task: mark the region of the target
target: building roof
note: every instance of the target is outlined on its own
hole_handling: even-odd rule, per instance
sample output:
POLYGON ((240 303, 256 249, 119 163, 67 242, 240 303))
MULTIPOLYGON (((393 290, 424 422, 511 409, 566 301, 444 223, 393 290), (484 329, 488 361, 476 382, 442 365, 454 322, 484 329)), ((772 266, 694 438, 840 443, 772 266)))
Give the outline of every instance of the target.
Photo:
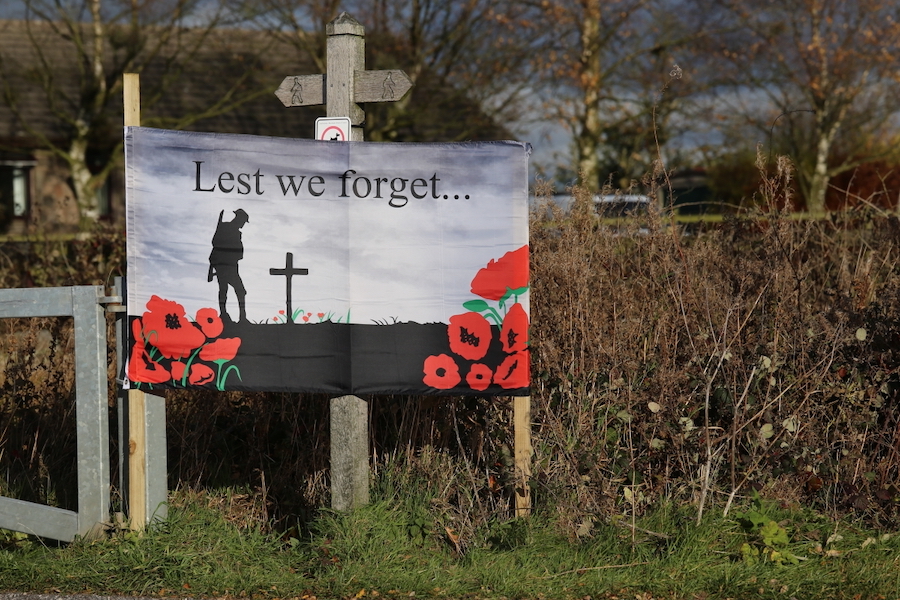
MULTIPOLYGON (((273 93, 285 76, 315 72, 310 62, 303 60, 295 49, 263 32, 219 29, 215 30, 183 29, 174 33, 153 58, 141 60, 142 123, 146 125, 234 133, 312 137, 315 118, 324 114, 324 107, 285 108, 273 93), (255 97, 229 110, 216 109, 217 103, 227 97, 232 101, 250 95, 255 97), (178 56, 190 56, 190 60, 179 63, 178 56), (204 113, 210 115, 185 123, 204 113)), ((78 104, 83 96, 80 70, 89 66, 79 64, 75 43, 70 35, 60 35, 62 24, 56 23, 0 20, 0 80, 18 108, 19 116, 12 110, 4 97, 0 98, 0 143, 8 149, 33 146, 35 137, 23 126, 23 120, 41 135, 59 141, 67 139, 78 104), (55 91, 50 99, 41 81, 51 81, 55 91)), ((120 139, 123 119, 122 94, 120 89, 110 100, 99 121, 94 124, 101 138, 120 139)), ((121 27, 110 32, 106 44, 109 72, 115 74, 129 48, 128 31, 121 27)), ((146 28, 141 33, 147 36, 165 36, 165 30, 146 28)), ((158 42, 151 39, 145 43, 149 48, 158 42)), ((94 144, 103 145, 104 139, 95 139, 94 144)))
MULTIPOLYGON (((139 31, 145 48, 153 48, 164 35, 170 36, 151 60, 141 58, 142 125, 214 132, 313 138, 315 117, 325 115, 325 107, 285 108, 273 93, 286 76, 318 73, 312 61, 284 38, 267 32, 231 29, 165 29, 146 27, 139 31), (253 98, 227 111, 219 110, 195 121, 190 119, 206 113, 223 98, 237 98, 252 93, 253 98), (189 55, 191 60, 178 60, 189 55)), ((36 139, 22 126, 25 121, 42 136, 61 142, 69 139, 72 125, 59 115, 74 115, 82 94, 81 69, 73 36, 66 34, 61 23, 0 20, 0 85, 6 85, 20 111, 21 121, 0 95, 0 150, 36 148, 36 139), (49 74, 57 92, 49 99, 41 84, 49 74)), ((413 89, 408 113, 397 122, 394 141, 436 141, 509 139, 509 132, 486 116, 471 100, 444 87, 425 71, 413 89)), ((110 101, 94 126, 96 136, 91 145, 97 150, 120 141, 123 116, 121 90, 110 101)), ((122 71, 114 66, 126 56, 134 35, 126 26, 118 26, 107 31, 106 52, 112 75, 122 71)), ((379 104, 367 107, 369 121, 378 121, 385 107, 379 104)))

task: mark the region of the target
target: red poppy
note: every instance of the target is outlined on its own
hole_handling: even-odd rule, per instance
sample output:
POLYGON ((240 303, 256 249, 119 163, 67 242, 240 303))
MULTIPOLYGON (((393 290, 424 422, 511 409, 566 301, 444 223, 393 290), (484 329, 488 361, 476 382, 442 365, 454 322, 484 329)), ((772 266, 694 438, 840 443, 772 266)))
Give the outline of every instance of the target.
POLYGON ((196 363, 191 366, 189 381, 192 385, 201 385, 215 381, 215 372, 207 365, 196 363))
POLYGON ((478 391, 483 391, 490 385, 493 374, 492 370, 487 366, 481 363, 477 363, 472 365, 470 370, 466 377, 466 381, 471 388, 478 391))
POLYGON ((494 375, 494 382, 505 389, 515 389, 528 387, 530 378, 530 354, 528 350, 509 355, 500 365, 497 369, 494 375))
POLYGON ((508 252, 497 260, 491 259, 485 268, 480 269, 472 281, 471 286, 471 292, 486 299, 496 301, 500 300, 507 294, 508 290, 515 290, 528 286, 529 272, 529 247, 526 245, 516 250, 508 252))
POLYGON ((217 311, 212 308, 201 308, 196 315, 196 321, 204 335, 208 338, 216 338, 221 334, 224 328, 224 324, 217 311))
POLYGON ((132 348, 131 356, 128 365, 128 377, 130 381, 140 383, 162 383, 171 379, 170 373, 161 365, 157 362, 151 359, 146 351, 144 339, 141 334, 142 326, 140 319, 135 319, 132 324, 133 333, 135 342, 132 348))
POLYGON ((511 353, 527 349, 528 341, 528 316, 524 309, 520 303, 515 303, 510 308, 503 321, 500 335, 503 349, 506 353, 511 353))
POLYGON ((220 338, 208 344, 201 349, 199 355, 201 359, 212 362, 232 360, 236 355, 241 343, 241 338, 220 338))
POLYGON ((460 356, 469 360, 479 360, 484 357, 488 350, 493 333, 490 324, 479 312, 470 312, 449 317, 448 334, 451 351, 460 356))
POLYGON ((183 379, 186 367, 186 365, 179 361, 173 361, 170 366, 170 368, 173 380, 179 381, 183 379))
POLYGON ((430 356, 425 359, 423 371, 425 375, 422 381, 427 385, 433 388, 440 389, 449 389, 458 385, 461 380, 458 367, 454 359, 446 354, 441 354, 436 356, 430 356))
POLYGON ((204 333, 186 318, 184 309, 180 304, 153 295, 147 305, 149 312, 144 312, 144 332, 146 341, 156 347, 164 357, 178 359, 189 356, 193 350, 201 346, 206 340, 204 333))

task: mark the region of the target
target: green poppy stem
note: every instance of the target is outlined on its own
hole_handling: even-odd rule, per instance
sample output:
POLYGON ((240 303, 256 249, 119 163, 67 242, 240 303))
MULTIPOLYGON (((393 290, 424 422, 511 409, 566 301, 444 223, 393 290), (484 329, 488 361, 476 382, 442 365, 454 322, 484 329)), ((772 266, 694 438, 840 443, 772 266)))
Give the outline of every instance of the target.
POLYGON ((203 346, 208 345, 204 343, 204 345, 196 349, 190 357, 187 362, 185 368, 181 381, 182 385, 186 387, 191 366, 194 360, 199 353, 203 346))
POLYGON ((496 325, 500 326, 503 320, 497 310, 492 307, 488 307, 487 312, 488 310, 488 316, 493 319, 496 325))
POLYGON ((230 365, 223 373, 222 369, 227 360, 222 359, 214 361, 218 366, 218 372, 216 380, 216 386, 219 391, 224 391, 224 385, 228 375, 232 370, 236 371, 238 378, 242 380, 239 369, 234 365, 230 365))

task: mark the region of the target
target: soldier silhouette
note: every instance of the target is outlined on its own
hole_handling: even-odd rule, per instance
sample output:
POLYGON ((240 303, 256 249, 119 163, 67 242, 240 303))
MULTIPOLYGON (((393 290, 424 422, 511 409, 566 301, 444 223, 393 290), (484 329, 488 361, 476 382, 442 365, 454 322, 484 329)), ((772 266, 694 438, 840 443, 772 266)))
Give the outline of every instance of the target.
POLYGON ((230 221, 223 221, 224 210, 220 212, 217 227, 212 240, 213 248, 209 257, 210 265, 208 275, 208 282, 212 281, 214 274, 217 278, 219 289, 218 297, 221 317, 225 320, 230 320, 226 307, 228 287, 232 287, 237 298, 239 310, 239 322, 246 322, 245 300, 246 292, 238 268, 238 263, 243 257, 243 247, 240 230, 249 220, 247 213, 242 209, 236 209, 234 213, 234 218, 230 221))

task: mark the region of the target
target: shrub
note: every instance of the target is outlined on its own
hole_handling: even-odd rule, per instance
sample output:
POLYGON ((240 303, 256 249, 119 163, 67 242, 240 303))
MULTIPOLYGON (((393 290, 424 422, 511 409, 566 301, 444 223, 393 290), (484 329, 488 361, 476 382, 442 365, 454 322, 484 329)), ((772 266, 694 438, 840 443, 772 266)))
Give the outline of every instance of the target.
MULTIPOLYGON (((729 510, 734 498, 757 490, 763 497, 837 513, 857 513, 883 524, 895 524, 900 461, 898 426, 900 291, 897 263, 900 220, 866 205, 816 221, 796 219, 782 208, 791 206, 789 165, 782 161, 760 189, 756 212, 735 215, 718 224, 687 230, 659 212, 610 223, 597 215, 587 190, 573 189, 576 202, 568 214, 552 209, 535 211, 531 226, 534 461, 532 486, 536 508, 553 514, 570 535, 614 513, 639 513, 658 500, 691 502, 699 517, 713 505, 729 510)), ((182 391, 167 396, 170 487, 211 488, 226 485, 254 489, 256 512, 285 530, 300 525, 327 501, 328 423, 327 398, 316 395, 182 391)), ((514 489, 509 406, 505 399, 376 397, 370 399, 371 440, 380 496, 397 499, 425 493, 443 529, 464 540, 511 517, 514 489)), ((64 321, 34 320, 3 329, 0 352, 0 463, 16 482, 2 492, 66 505, 71 436, 72 388, 64 366, 72 328, 64 321), (60 366, 56 375, 39 376, 47 360, 60 366)), ((83 239, 8 243, 0 246, 4 287, 109 284, 112 275, 124 273, 123 233, 101 228, 83 239)))

